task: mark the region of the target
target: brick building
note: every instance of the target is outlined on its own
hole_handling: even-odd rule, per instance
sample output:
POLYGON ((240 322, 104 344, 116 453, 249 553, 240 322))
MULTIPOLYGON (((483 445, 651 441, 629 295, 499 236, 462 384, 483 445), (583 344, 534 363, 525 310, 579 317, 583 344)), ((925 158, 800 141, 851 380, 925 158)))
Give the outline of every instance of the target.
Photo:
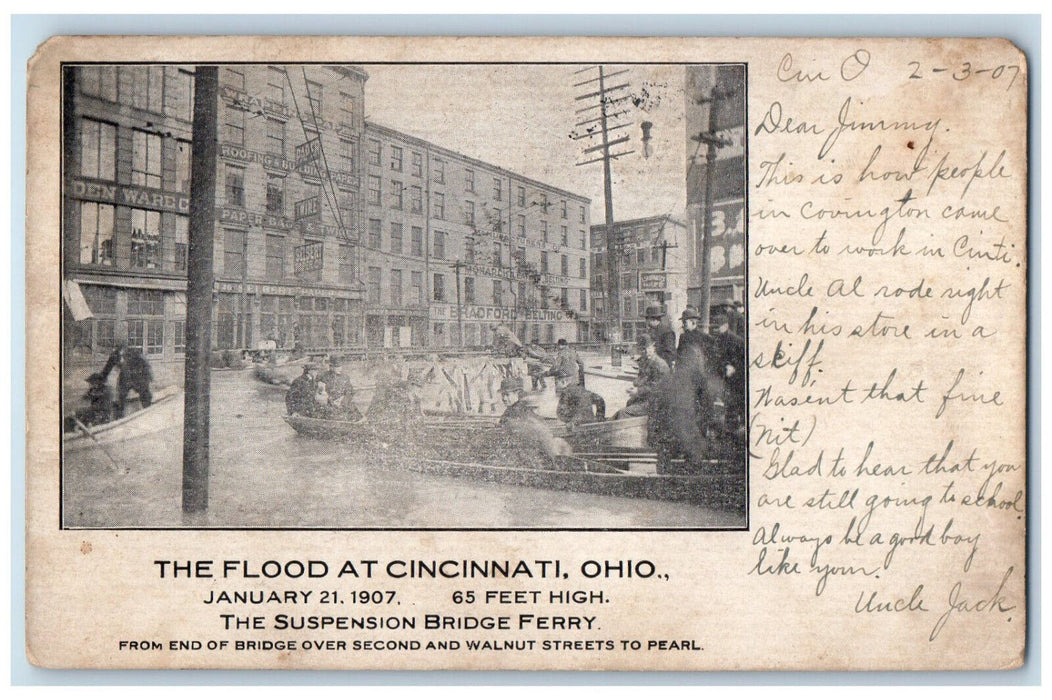
MULTIPOLYGON (((620 253, 619 267, 622 320, 622 340, 633 343, 645 329, 645 312, 648 305, 659 304, 675 323, 686 304, 691 255, 691 241, 685 224, 668 215, 613 222, 614 238, 620 253)), ((607 228, 605 224, 598 224, 591 227, 592 269, 592 292, 594 312, 597 319, 606 318, 606 278, 607 228)), ((592 336, 597 340, 601 339, 604 329, 602 323, 595 323, 592 336)))
MULTIPOLYGON (((488 345, 493 323, 504 321, 529 338, 548 343, 562 336, 574 341, 588 316, 588 200, 402 133, 364 121, 366 71, 345 65, 224 65, 219 72, 218 159, 214 261, 213 345, 218 349, 252 349, 272 341, 279 347, 338 348, 488 345)), ((63 149, 63 277, 68 304, 64 320, 64 360, 77 376, 102 363, 117 341, 141 348, 163 382, 182 380, 194 68, 174 65, 79 65, 64 68, 63 149), (69 309, 87 306, 91 315, 75 321, 69 309)))

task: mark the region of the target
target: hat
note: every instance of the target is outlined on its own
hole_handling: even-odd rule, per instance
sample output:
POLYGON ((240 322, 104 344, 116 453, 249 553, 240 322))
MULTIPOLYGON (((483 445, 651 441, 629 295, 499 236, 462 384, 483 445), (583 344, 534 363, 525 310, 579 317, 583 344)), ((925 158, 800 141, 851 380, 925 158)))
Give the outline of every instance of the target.
POLYGON ((684 310, 681 316, 681 320, 689 320, 687 319, 699 320, 700 316, 697 310, 691 306, 687 306, 684 310))
POLYGON ((562 346, 568 345, 567 344, 567 342, 565 338, 561 338, 557 341, 557 345, 562 346))
POLYGON ((523 382, 521 377, 509 376, 501 380, 500 390, 501 394, 518 391, 522 391, 523 387, 523 382))
POLYGON ((655 318, 660 318, 664 315, 661 305, 650 305, 646 308, 645 315, 646 319, 655 318))

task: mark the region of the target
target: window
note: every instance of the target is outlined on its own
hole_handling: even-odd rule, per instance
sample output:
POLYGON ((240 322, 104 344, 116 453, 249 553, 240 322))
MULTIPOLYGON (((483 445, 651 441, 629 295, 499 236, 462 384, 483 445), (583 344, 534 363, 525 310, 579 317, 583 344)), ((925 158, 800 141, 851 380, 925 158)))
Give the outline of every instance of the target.
POLYGON ((561 265, 560 270, 561 270, 560 274, 565 277, 569 275, 568 268, 568 255, 561 255, 561 265))
POLYGON ((494 242, 492 252, 492 261, 493 265, 500 267, 503 263, 502 262, 502 247, 500 242, 494 242))
POLYGON ((476 242, 474 236, 469 236, 465 238, 465 251, 464 258, 466 263, 471 264, 475 264, 476 252, 476 242))
POLYGON ((622 290, 632 290, 636 288, 635 283, 635 275, 632 273, 626 273, 621 275, 621 286, 622 290))
POLYGON ((114 217, 114 207, 110 205, 91 202, 80 202, 80 250, 79 261, 83 264, 103 265, 112 266, 114 261, 113 252, 114 217))
POLYGON ((560 289, 561 291, 560 301, 563 308, 569 308, 568 293, 568 288, 564 287, 560 289))
POLYGON ((650 259, 652 263, 661 263, 662 254, 662 247, 656 246, 651 249, 650 259))
POLYGON ((569 246, 568 239, 568 230, 566 226, 561 226, 560 234, 562 238, 560 238, 562 246, 569 246))
POLYGON ((266 277, 268 281, 281 281, 284 277, 285 245, 285 239, 281 236, 268 235, 266 238, 266 277))
POLYGON ((419 271, 412 271, 410 275, 410 296, 408 301, 410 305, 424 305, 423 290, 423 273, 419 271))
POLYGON ((368 202, 370 204, 380 205, 382 193, 381 190, 381 181, 379 176, 369 175, 367 178, 368 202))
POLYGON ((541 220, 542 234, 543 242, 548 243, 548 233, 549 235, 548 226, 548 222, 541 220))
POLYGON ((549 269, 548 264, 548 255, 547 251, 541 251, 540 256, 540 270, 542 274, 547 274, 549 269))
POLYGON ((357 142, 345 139, 340 139, 337 154, 337 170, 347 173, 353 173, 357 171, 355 166, 356 160, 356 150, 357 142))
POLYGON ((147 355, 158 355, 163 353, 163 334, 164 320, 133 320, 129 319, 128 324, 128 346, 142 350, 147 355))
POLYGON ((542 309, 548 309, 549 307, 548 287, 542 285, 539 289, 540 303, 542 309))
POLYGON ((238 109, 231 108, 224 110, 224 118, 222 138, 226 143, 239 146, 244 146, 245 117, 245 113, 238 109))
POLYGON ((445 163, 443 160, 435 158, 433 162, 432 176, 434 181, 440 184, 444 184, 445 180, 445 163))
POLYGON ((81 90, 83 94, 102 98, 113 102, 117 101, 117 90, 116 67, 112 66, 87 66, 78 68, 79 72, 81 90))
POLYGON ((391 269, 390 274, 389 286, 390 292, 390 302, 392 306, 399 307, 403 305, 402 274, 402 270, 396 269, 391 269))
POLYGON ((133 129, 132 178, 132 184, 156 188, 160 188, 162 172, 161 163, 161 139, 159 135, 133 129))
POLYGON ((171 334, 173 341, 173 352, 176 354, 185 354, 185 321, 172 321, 170 326, 171 328, 171 334))
POLYGON ((244 206, 244 169, 236 166, 227 165, 225 175, 225 200, 227 205, 242 207, 244 206))
POLYGON ((367 298, 369 303, 374 304, 380 304, 381 300, 381 268, 377 267, 369 267, 368 271, 367 292, 367 298))
POLYGON ((173 264, 173 269, 178 272, 186 272, 187 268, 188 246, 188 238, 189 216, 174 216, 175 222, 175 229, 173 253, 174 257, 173 264))
POLYGON ((526 207, 526 190, 524 186, 517 186, 517 202, 518 206, 522 207, 526 207))
POLYGON ((241 92, 245 92, 245 74, 241 68, 224 67, 222 82, 241 92))
POLYGON ((163 315, 164 311, 163 296, 163 292, 155 290, 150 290, 128 289, 127 310, 129 316, 139 315, 146 316, 150 316, 163 315))
POLYGON ((392 253, 399 254, 403 253, 403 225, 400 223, 392 223, 390 230, 390 249, 392 253))
POLYGON ((645 248, 637 249, 637 265, 641 266, 646 264, 647 252, 645 248))
POLYGON ((411 227, 411 249, 410 254, 414 256, 421 257, 423 256, 423 239, 422 228, 414 226, 415 227, 411 227))
POLYGON ((492 301, 494 306, 503 306, 503 286, 502 281, 498 279, 494 279, 492 282, 492 301))
POLYGON ((582 257, 579 261, 579 276, 582 280, 587 278, 587 259, 582 257))
POLYGON ((396 180, 391 180, 391 205, 394 210, 403 210, 403 182, 396 180))
POLYGON ((582 250, 586 250, 587 246, 585 231, 581 230, 578 232, 579 236, 579 243, 578 247, 582 250))
POLYGON ((285 100, 285 92, 286 78, 284 70, 273 66, 269 66, 267 72, 267 91, 266 95, 267 99, 275 105, 284 106, 285 100))
POLYGON ((268 174, 267 178, 266 201, 266 210, 268 214, 279 216, 284 216, 284 195, 285 181, 283 177, 276 175, 268 174))
POLYGON ((432 216, 437 219, 444 219, 445 210, 445 206, 444 194, 440 193, 435 193, 432 202, 432 216))
POLYGON ((630 297, 624 297, 624 305, 623 303, 624 310, 623 312, 626 317, 630 317, 633 316, 633 299, 630 297))
POLYGON ((422 177, 422 170, 423 158, 421 153, 417 152, 411 152, 411 175, 415 177, 422 177))
POLYGON ((444 275, 440 273, 435 273, 433 276, 433 299, 436 301, 445 301, 444 275))
POLYGON ((567 201, 565 200, 561 200, 561 219, 568 219, 568 214, 567 201))
POLYGON ((525 266, 526 262, 526 248, 521 246, 516 249, 516 258, 517 263, 521 266, 525 266))
POLYGON ((266 149, 268 153, 282 157, 285 155, 285 125, 282 121, 268 118, 266 121, 266 149))
POLYGON ((348 93, 340 92, 340 115, 339 117, 341 124, 352 128, 354 124, 355 102, 354 97, 348 93))
POLYGON ((128 102, 134 107, 158 113, 163 111, 163 66, 124 66, 119 69, 121 73, 130 74, 130 80, 122 81, 126 86, 130 85, 131 91, 130 100, 121 100, 128 102))
POLYGON ((494 201, 502 201, 502 182, 500 178, 493 178, 493 197, 494 201))
POLYGON ((136 209, 132 209, 132 228, 130 258, 132 268, 149 269, 159 269, 161 265, 161 249, 160 212, 136 209))
POLYGON ((422 213, 422 190, 421 186, 410 186, 410 209, 412 213, 418 214, 422 213))
POLYGON ((586 224, 586 214, 584 206, 579 206, 579 224, 586 224))
POLYGON ((88 119, 81 119, 80 150, 80 172, 82 176, 107 180, 114 180, 116 176, 115 168, 116 152, 116 126, 111 124, 88 119))
POLYGON ((474 304, 476 299, 475 294, 475 279, 472 277, 464 277, 464 304, 474 304))
POLYGON ((445 244, 446 234, 441 231, 436 231, 434 234, 433 247, 433 257, 437 259, 445 259, 446 253, 446 248, 445 244))
POLYGON ((402 172, 403 168, 403 150, 401 147, 391 146, 391 169, 397 172, 402 172))
POLYGON ((381 248, 381 220, 377 219, 370 219, 368 223, 368 243, 369 247, 378 250, 381 248))
POLYGON ((339 235, 344 238, 357 238, 357 231, 354 227, 355 217, 355 200, 354 196, 351 192, 340 190, 337 200, 337 222, 340 227, 339 235))
POLYGON ((369 139, 367 157, 370 165, 381 166, 382 149, 381 142, 376 139, 369 139))
POLYGON ((321 84, 313 81, 305 80, 310 111, 313 118, 317 119, 321 119, 322 115, 322 102, 323 88, 321 84))
POLYGON ((465 186, 465 191, 473 193, 475 192, 475 172, 470 169, 465 169, 465 174, 464 178, 465 186))
POLYGON ((465 201, 465 217, 467 225, 474 227, 476 222, 475 207, 475 203, 471 201, 465 201))
POLYGON ((242 276, 245 234, 243 231, 231 230, 225 230, 224 235, 224 255, 223 264, 224 275, 230 277, 238 277, 242 276))
POLYGON ((354 282, 354 265, 353 248, 349 245, 339 245, 338 250, 338 257, 339 269, 338 274, 340 283, 349 284, 354 282))
POLYGON ((525 215, 519 214, 517 217, 517 225, 518 233, 519 237, 526 238, 526 226, 525 215))
POLYGON ((582 312, 587 311, 588 305, 588 289, 580 289, 580 298, 579 302, 581 307, 579 307, 582 312))
POLYGON ((493 228, 494 232, 499 234, 503 232, 503 221, 502 214, 499 208, 494 208, 492 215, 493 228))
POLYGON ((191 142, 182 140, 176 140, 175 157, 176 175, 175 190, 187 194, 190 192, 190 179, 192 148, 191 142))

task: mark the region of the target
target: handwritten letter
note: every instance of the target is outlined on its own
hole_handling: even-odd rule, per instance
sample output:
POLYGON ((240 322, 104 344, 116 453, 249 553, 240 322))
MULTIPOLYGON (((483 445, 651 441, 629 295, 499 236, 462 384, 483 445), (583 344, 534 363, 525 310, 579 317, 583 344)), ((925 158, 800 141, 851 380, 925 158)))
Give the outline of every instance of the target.
POLYGON ((792 607, 811 597, 810 615, 831 617, 824 643, 839 644, 840 663, 869 666, 928 665, 940 657, 945 667, 1019 663, 1025 614, 1025 298, 1026 248, 1025 67, 1022 56, 1006 43, 875 42, 804 43, 750 65, 750 380, 752 475, 749 576, 792 607), (885 638, 897 629, 895 654, 866 643, 885 638))

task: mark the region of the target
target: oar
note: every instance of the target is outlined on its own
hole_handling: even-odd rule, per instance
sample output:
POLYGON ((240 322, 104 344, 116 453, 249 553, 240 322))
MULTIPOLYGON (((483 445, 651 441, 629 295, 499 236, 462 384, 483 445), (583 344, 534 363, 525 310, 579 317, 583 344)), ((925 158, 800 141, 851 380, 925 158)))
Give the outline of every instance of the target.
MULTIPOLYGON (((114 457, 94 435, 87 426, 83 424, 80 420, 74 417, 75 425, 100 448, 113 464, 117 471, 121 471, 122 470, 121 466, 114 457)), ((127 469, 123 471, 127 474, 127 469)))

